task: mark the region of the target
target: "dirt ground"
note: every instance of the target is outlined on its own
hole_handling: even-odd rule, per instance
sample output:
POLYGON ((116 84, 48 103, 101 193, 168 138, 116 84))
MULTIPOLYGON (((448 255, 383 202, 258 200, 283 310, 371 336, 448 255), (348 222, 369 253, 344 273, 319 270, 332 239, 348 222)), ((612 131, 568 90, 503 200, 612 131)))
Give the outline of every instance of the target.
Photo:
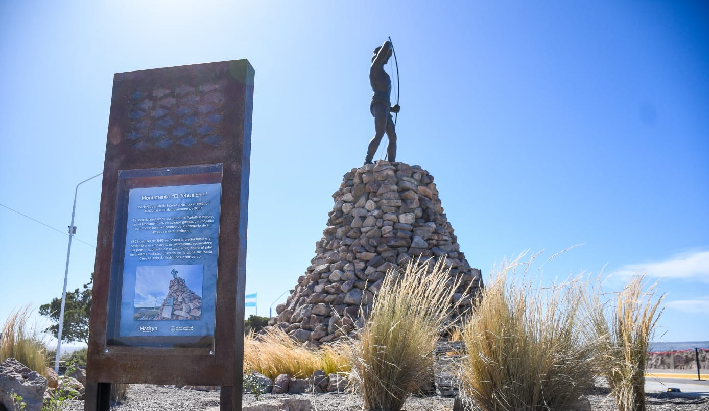
MULTIPOLYGON (((128 392, 128 398, 123 403, 113 404, 110 410, 121 411, 167 411, 196 410, 219 411, 219 392, 213 391, 207 392, 149 385, 131 385, 128 392)), ((310 399, 314 411, 361 411, 363 407, 361 399, 357 394, 300 394, 288 396, 292 398, 310 399)), ((682 398, 667 398, 666 396, 648 395, 648 411, 709 411, 709 403, 706 398, 701 400, 682 398)), ((454 398, 430 397, 410 397, 403 408, 407 411, 449 411, 453 410, 454 398)), ((617 411, 614 401, 609 395, 607 388, 597 387, 594 392, 586 396, 588 409, 595 411, 617 411)), ((67 401, 62 408, 67 411, 83 411, 83 401, 67 401)), ((252 394, 244 394, 244 406, 258 403, 252 394)), ((287 397, 283 395, 262 395, 259 402, 287 397)))

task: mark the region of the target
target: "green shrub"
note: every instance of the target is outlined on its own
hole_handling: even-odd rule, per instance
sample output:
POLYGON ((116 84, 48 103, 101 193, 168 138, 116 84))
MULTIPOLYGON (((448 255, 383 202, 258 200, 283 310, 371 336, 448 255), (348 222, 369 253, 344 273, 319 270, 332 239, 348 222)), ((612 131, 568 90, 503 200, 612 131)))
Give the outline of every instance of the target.
POLYGON ((453 295, 460 282, 451 281, 450 271, 441 259, 430 272, 429 262, 412 261, 404 271, 397 268, 388 271, 382 286, 374 301, 372 311, 361 330, 359 341, 354 342, 353 370, 359 382, 364 402, 365 409, 399 411, 412 392, 416 391, 433 373, 432 369, 435 344, 444 330, 446 322, 454 309, 453 295))
POLYGON ((269 318, 265 317, 262 317, 254 315, 250 315, 248 319, 245 322, 244 329, 245 335, 249 335, 251 333, 257 333, 263 329, 268 325, 269 318))
POLYGON ((252 394, 255 398, 258 401, 262 395, 266 393, 265 389, 261 383, 255 375, 253 371, 249 370, 245 370, 243 374, 243 381, 242 379, 243 390, 252 394))
POLYGON ((66 361, 72 363, 78 367, 86 367, 87 361, 87 352, 88 352, 87 348, 82 348, 71 353, 66 361))
POLYGON ((571 281, 543 288, 535 285, 525 276, 515 281, 507 279, 514 276, 521 256, 509 264, 494 272, 478 299, 476 308, 463 326, 462 335, 468 354, 463 363, 462 371, 463 393, 468 399, 472 399, 478 408, 486 411, 501 410, 565 410, 575 403, 586 389, 592 385, 590 349, 583 336, 582 285, 579 281, 571 281))

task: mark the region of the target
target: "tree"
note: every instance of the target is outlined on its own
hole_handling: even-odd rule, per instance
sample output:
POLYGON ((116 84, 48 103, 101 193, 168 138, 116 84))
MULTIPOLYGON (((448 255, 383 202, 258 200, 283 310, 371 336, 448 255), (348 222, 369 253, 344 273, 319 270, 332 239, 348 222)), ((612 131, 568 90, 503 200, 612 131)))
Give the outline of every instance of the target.
MULTIPOLYGON (((83 285, 83 291, 77 288, 75 291, 66 293, 64 320, 62 332, 62 342, 87 342, 89 333, 89 321, 92 298, 92 292, 93 272, 89 282, 83 285)), ((58 334, 58 328, 61 304, 61 297, 53 299, 50 303, 39 306, 39 314, 48 318, 54 323, 42 331, 56 335, 58 334)))
POLYGON ((245 334, 249 334, 252 330, 255 334, 268 325, 269 318, 265 317, 262 317, 254 315, 250 315, 246 321, 245 319, 245 324, 244 331, 245 329, 245 334))

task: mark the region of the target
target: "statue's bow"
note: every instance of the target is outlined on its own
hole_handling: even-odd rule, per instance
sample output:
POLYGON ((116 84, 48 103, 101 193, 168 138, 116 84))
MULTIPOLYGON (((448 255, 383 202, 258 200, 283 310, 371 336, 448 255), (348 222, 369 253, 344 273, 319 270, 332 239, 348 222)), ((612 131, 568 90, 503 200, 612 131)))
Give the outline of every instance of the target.
MULTIPOLYGON (((400 104, 399 103, 399 94, 400 96, 399 87, 399 81, 398 62, 394 46, 391 38, 389 35, 389 41, 391 44, 393 54, 396 68, 397 86, 397 90, 396 105, 400 104)), ((398 116, 398 112, 395 113, 394 122, 395 127, 397 125, 396 124, 398 116)))

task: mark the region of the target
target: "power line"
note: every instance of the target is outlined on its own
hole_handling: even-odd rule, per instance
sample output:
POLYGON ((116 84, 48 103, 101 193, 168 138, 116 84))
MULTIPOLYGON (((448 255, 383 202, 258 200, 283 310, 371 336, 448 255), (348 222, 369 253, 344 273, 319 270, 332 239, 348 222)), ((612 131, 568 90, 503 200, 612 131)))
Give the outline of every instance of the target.
MULTIPOLYGON (((31 220, 44 226, 60 233, 68 236, 69 234, 47 224, 33 218, 16 210, 1 203, 0 202, 0 206, 1 206, 18 214, 26 218, 31 220)), ((91 247, 96 248, 96 246, 74 237, 75 240, 91 247)))

